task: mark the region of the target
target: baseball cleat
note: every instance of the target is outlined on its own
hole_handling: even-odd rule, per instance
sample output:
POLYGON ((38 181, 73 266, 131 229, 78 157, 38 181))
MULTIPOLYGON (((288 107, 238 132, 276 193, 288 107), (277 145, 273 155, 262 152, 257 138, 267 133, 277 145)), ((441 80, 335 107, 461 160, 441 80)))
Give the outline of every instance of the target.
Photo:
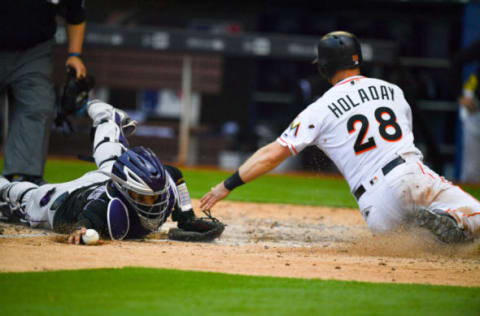
POLYGON ((123 133, 125 137, 132 135, 136 129, 137 121, 130 118, 128 114, 125 111, 115 108, 109 104, 97 99, 93 99, 87 102, 87 111, 89 115, 94 121, 94 127, 108 120, 112 120, 121 128, 123 133))
POLYGON ((137 121, 130 118, 128 114, 125 111, 117 109, 114 109, 114 120, 116 124, 120 126, 125 136, 127 137, 131 135, 135 132, 137 124, 137 121))
POLYGON ((423 209, 419 210, 416 216, 416 223, 421 227, 427 228, 430 231, 441 241, 447 243, 458 243, 463 242, 472 241, 472 237, 469 233, 459 226, 458 222, 449 214, 442 210, 433 210, 431 211, 423 209))

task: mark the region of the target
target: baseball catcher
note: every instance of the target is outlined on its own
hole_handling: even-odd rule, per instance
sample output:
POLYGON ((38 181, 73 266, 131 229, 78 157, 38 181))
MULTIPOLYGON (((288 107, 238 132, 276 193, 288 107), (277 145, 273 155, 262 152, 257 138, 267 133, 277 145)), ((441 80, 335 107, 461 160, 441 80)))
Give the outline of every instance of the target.
POLYGON ((428 229, 443 242, 454 243, 469 241, 480 236, 480 202, 437 174, 423 163, 422 152, 415 146, 412 128, 412 113, 401 89, 394 84, 383 80, 361 76, 360 69, 362 55, 360 43, 353 34, 337 30, 322 37, 317 46, 317 57, 314 62, 320 73, 332 86, 323 96, 304 109, 275 141, 257 150, 234 174, 214 187, 202 197, 200 208, 209 209, 236 188, 272 170, 291 155, 296 155, 308 146, 316 146, 330 157, 346 179, 370 230, 375 233, 389 232, 409 223, 428 229))
POLYGON ((99 170, 92 171, 73 181, 39 186, 29 182, 11 182, 0 176, 0 200, 8 203, 9 207, 2 216, 11 220, 17 219, 33 227, 52 229, 56 232, 69 234, 69 243, 79 244, 86 229, 95 229, 102 237, 114 240, 139 239, 158 230, 171 214, 178 227, 170 230, 169 238, 174 240, 189 241, 211 241, 219 237, 224 229, 224 224, 206 212, 206 217, 199 218, 195 216, 187 186, 179 169, 168 165, 163 165, 152 150, 142 147, 129 148, 125 134, 134 132, 136 124, 126 113, 98 100, 93 100, 87 103, 87 114, 92 118, 95 131, 93 143, 93 157, 99 170))

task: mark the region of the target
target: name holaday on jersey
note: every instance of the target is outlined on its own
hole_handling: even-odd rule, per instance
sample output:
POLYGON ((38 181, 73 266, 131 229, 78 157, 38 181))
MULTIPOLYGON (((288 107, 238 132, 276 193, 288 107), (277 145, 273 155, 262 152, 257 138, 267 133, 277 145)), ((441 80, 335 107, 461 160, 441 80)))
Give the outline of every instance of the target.
POLYGON ((360 105, 371 100, 377 100, 381 99, 394 101, 394 89, 390 87, 384 85, 376 86, 372 85, 365 89, 361 88, 357 90, 353 93, 346 94, 345 96, 338 98, 336 102, 332 102, 328 107, 337 118, 343 115, 343 114, 360 105))

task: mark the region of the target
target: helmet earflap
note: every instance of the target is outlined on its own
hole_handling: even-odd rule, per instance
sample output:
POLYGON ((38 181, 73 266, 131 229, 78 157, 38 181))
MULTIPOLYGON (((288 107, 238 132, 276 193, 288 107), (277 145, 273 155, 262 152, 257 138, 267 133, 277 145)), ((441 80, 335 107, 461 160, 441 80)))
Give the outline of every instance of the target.
POLYGON ((319 63, 316 63, 317 69, 319 73, 323 78, 327 79, 331 76, 329 76, 325 67, 319 63))

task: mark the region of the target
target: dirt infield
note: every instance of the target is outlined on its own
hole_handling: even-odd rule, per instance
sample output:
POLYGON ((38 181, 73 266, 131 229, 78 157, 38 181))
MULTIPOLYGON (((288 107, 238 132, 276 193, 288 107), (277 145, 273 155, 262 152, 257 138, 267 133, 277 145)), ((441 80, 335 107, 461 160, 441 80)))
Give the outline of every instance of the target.
MULTIPOLYGON (((0 271, 27 271, 134 266, 156 267, 256 275, 385 282, 439 284, 447 285, 480 286, 480 243, 451 247, 438 243, 427 232, 406 233, 384 236, 372 236, 368 231, 358 210, 271 204, 220 202, 212 213, 228 224, 221 239, 213 243, 193 243, 173 242, 165 239, 165 234, 159 233, 144 241, 115 242, 107 241, 98 246, 74 246, 59 242, 59 236, 47 231, 30 229, 18 225, 0 224, 0 271)), ((172 227, 173 223, 167 222, 164 229, 172 227)))

